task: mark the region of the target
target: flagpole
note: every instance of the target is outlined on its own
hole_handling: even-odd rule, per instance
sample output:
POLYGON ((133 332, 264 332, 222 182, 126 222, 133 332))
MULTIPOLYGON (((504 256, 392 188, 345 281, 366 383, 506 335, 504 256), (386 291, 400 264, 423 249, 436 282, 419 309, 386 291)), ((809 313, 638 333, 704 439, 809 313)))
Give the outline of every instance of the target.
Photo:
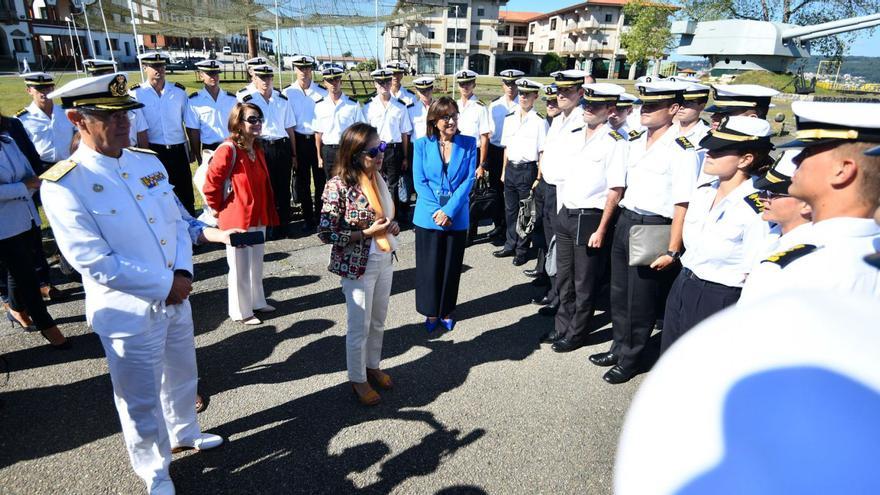
POLYGON ((100 9, 107 42, 108 49, 110 53, 111 59, 115 66, 116 63, 112 45, 110 38, 105 15, 102 3, 102 0, 98 0, 99 9, 100 9))
MULTIPOLYGON (((136 24, 133 5, 132 0, 128 0, 128 5, 130 12, 131 21, 133 33, 135 40, 135 48, 138 56, 141 51, 140 48, 141 44, 137 33, 136 24)), ((143 65, 141 60, 139 56, 135 57, 138 61, 139 69, 142 83, 145 81, 143 71, 143 65)))

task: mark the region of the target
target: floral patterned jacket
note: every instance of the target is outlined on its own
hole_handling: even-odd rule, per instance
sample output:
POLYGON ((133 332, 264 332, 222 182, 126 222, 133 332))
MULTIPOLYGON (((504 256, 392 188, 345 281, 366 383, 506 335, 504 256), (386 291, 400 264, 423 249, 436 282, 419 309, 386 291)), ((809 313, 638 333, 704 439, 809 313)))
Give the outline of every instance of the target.
POLYGON ((360 241, 350 242, 352 233, 368 228, 375 220, 375 213, 359 185, 349 186, 338 176, 334 176, 326 183, 322 196, 323 206, 320 218, 317 235, 322 242, 332 245, 328 271, 350 279, 358 279, 365 273, 372 241, 370 237, 360 241))

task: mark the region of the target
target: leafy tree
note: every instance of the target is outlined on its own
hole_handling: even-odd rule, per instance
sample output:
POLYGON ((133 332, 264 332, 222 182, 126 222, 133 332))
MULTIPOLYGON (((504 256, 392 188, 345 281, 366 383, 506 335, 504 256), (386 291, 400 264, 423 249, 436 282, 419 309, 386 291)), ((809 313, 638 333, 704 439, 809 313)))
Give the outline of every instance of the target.
POLYGON ((662 59, 672 47, 673 37, 670 30, 670 16, 674 11, 674 7, 644 0, 635 0, 626 4, 623 10, 629 29, 621 33, 621 46, 627 50, 627 61, 631 64, 646 63, 649 59, 662 59))
MULTIPOLYGON (((779 22, 800 25, 809 25, 877 13, 880 9, 880 0, 693 0, 682 0, 682 14, 687 17, 699 21, 723 19, 742 19, 779 22)), ((813 50, 823 55, 838 58, 844 54, 857 36, 866 32, 861 31, 816 39, 811 42, 813 50)))
POLYGON ((342 53, 342 57, 346 58, 351 57, 352 57, 352 52, 350 51, 344 51, 346 52, 342 53))
POLYGON ((553 72, 564 69, 564 64, 560 56, 553 52, 547 52, 543 57, 541 63, 541 73, 547 75, 553 72))
POLYGON ((377 63, 376 59, 368 59, 367 61, 361 62, 356 65, 355 70, 362 71, 371 72, 377 68, 377 63))

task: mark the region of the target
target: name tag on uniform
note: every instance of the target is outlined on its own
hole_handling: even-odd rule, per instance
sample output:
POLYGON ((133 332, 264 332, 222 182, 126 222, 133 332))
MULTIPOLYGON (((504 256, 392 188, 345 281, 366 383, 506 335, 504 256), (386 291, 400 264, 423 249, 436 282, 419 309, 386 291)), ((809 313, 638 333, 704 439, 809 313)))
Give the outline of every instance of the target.
POLYGON ((148 188, 153 188, 157 186, 161 181, 166 180, 166 176, 161 172, 155 172, 155 173, 145 176, 140 179, 143 184, 148 188))

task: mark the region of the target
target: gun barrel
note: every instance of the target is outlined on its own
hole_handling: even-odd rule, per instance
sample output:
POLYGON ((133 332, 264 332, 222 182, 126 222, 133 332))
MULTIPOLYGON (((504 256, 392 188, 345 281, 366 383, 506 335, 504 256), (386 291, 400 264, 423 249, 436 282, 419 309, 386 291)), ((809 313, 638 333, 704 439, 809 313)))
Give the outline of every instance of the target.
POLYGON ((871 15, 863 16, 828 22, 816 25, 799 27, 786 30, 781 33, 782 39, 787 39, 796 38, 816 33, 864 23, 872 21, 880 20, 880 14, 873 14, 871 15))
POLYGON ((880 26, 880 20, 876 21, 868 22, 851 26, 847 26, 814 33, 802 36, 798 39, 802 41, 806 41, 847 32, 879 26, 880 26))

